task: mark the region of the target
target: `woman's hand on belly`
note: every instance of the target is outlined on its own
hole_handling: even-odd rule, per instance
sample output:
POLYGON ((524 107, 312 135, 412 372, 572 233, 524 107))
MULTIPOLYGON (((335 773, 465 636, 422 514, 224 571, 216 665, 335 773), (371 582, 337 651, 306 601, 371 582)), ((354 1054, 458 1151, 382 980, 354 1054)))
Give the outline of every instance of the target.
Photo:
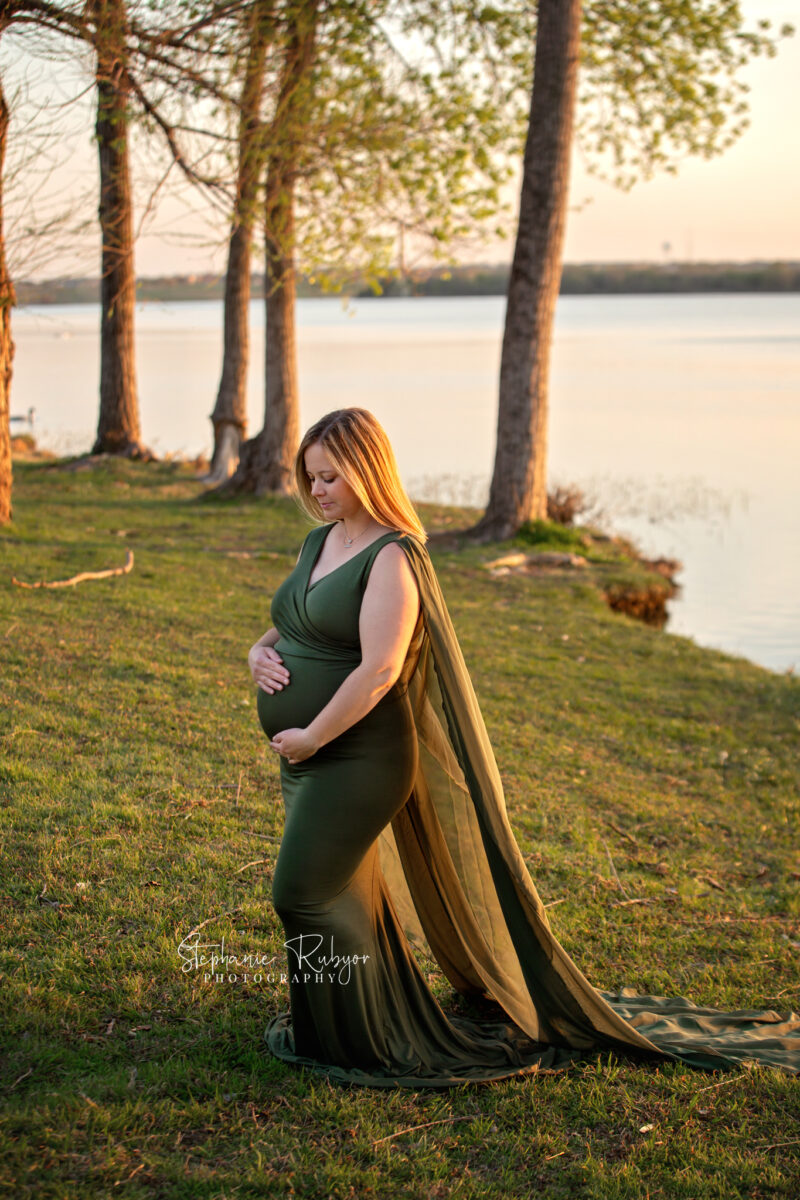
POLYGON ((294 727, 282 731, 276 734, 268 744, 282 756, 286 757, 289 763, 296 763, 301 762, 312 756, 319 748, 307 729, 294 727))
POLYGON ((280 690, 289 683, 290 676, 281 656, 273 647, 257 644, 251 650, 248 656, 248 662, 254 682, 270 694, 276 690, 280 690))

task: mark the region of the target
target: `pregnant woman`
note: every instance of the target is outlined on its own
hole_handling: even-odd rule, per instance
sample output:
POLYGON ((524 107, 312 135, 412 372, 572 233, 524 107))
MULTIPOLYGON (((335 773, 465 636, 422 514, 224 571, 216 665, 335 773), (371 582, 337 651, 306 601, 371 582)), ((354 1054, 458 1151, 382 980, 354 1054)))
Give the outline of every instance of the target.
POLYGON ((272 626, 249 651, 261 725, 279 759, 286 823, 272 883, 272 899, 285 931, 291 1009, 272 1018, 265 1035, 272 1054, 338 1081, 376 1087, 442 1087, 528 1074, 544 1066, 556 1068, 592 1050, 611 1049, 653 1059, 677 1059, 704 1068, 728 1068, 748 1059, 800 1072, 800 1016, 748 1010, 730 1013, 693 1006, 687 999, 598 992, 552 935, 544 909, 508 822, 500 777, 474 690, 425 544, 426 534, 401 483, 391 446, 379 422, 363 408, 331 412, 306 431, 295 459, 295 481, 302 510, 318 524, 303 541, 295 568, 272 596, 272 626), (457 992, 487 1006, 481 1020, 445 1013, 428 986, 412 947, 434 958, 457 992))

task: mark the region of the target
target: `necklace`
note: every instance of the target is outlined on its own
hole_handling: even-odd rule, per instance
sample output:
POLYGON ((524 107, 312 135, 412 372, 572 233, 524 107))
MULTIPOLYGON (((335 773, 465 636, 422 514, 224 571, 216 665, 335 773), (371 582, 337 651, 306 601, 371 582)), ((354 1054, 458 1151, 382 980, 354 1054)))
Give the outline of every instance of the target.
POLYGON ((362 536, 368 531, 369 526, 354 538, 349 538, 347 534, 345 525, 343 520, 342 522, 344 533, 344 545, 347 547, 351 546, 354 542, 356 540, 362 536))

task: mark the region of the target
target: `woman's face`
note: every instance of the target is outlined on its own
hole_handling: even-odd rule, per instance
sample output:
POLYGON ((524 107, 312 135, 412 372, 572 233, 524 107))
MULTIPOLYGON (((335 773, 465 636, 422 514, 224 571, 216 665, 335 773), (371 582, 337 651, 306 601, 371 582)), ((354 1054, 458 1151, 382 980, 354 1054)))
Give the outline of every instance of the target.
POLYGON ((305 467, 311 494, 319 503, 326 518, 330 520, 339 520, 353 517, 363 510, 363 506, 355 492, 339 474, 330 462, 321 443, 314 443, 306 449, 304 456, 305 467))

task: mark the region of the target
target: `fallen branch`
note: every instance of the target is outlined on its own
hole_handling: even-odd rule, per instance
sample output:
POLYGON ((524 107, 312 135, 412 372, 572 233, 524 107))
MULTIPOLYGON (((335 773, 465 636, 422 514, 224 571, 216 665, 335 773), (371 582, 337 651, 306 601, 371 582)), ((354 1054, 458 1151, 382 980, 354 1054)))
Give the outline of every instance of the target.
POLYGON ((741 915, 729 913, 707 914, 698 913, 696 917, 685 919, 677 917, 672 918, 675 923, 695 926, 699 928, 712 924, 742 922, 750 922, 761 923, 778 922, 792 925, 791 919, 783 913, 760 916, 750 915, 741 915))
POLYGON ((128 573, 132 570, 134 563, 133 550, 127 549, 125 566, 94 572, 82 572, 68 579, 48 582, 43 580, 31 583, 21 581, 12 576, 12 583, 18 586, 29 589, 38 588, 53 588, 73 586, 80 582, 91 579, 97 579, 120 575, 128 573))
POLYGON ((374 1146, 382 1142, 390 1140, 408 1133, 438 1125, 453 1122, 477 1119, 472 1115, 467 1116, 454 1116, 428 1122, 399 1130, 393 1133, 377 1139, 373 1140, 372 1145, 374 1146))
POLYGON ((254 860, 245 864, 237 869, 235 873, 240 873, 250 867, 267 863, 271 860, 268 859, 262 859, 258 860, 254 860))
POLYGON ((638 845, 636 838, 611 821, 607 821, 608 826, 619 835, 629 841, 634 845, 638 845))
POLYGON ((622 883, 619 876, 612 857, 608 846, 605 840, 601 837, 601 841, 605 849, 614 878, 623 894, 627 897, 630 896, 622 883))
POLYGON ((741 1081, 743 1076, 737 1073, 717 1084, 707 1086, 697 1089, 697 1093, 712 1090, 716 1090, 722 1087, 741 1081))
MULTIPOLYGON (((186 934, 182 940, 187 940, 202 929, 211 922, 215 921, 227 916, 232 916, 242 911, 241 905, 234 908, 234 909, 221 912, 213 915, 196 926, 186 934)), ((179 930, 175 929, 175 937, 179 930)))

